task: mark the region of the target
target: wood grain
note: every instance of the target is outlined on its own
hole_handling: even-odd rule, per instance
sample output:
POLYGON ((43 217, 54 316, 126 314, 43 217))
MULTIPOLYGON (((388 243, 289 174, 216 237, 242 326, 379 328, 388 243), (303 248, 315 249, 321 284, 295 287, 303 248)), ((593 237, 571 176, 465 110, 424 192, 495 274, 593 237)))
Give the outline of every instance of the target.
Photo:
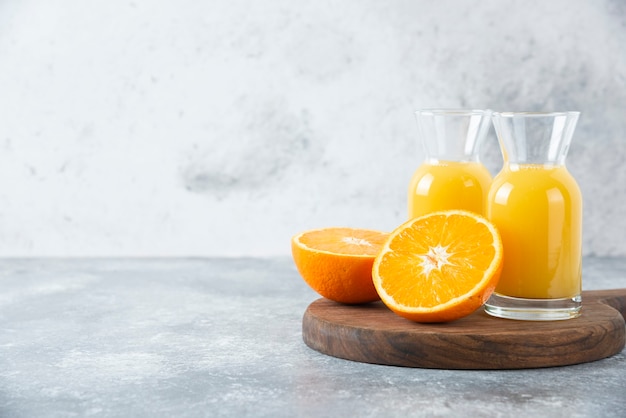
POLYGON ((502 319, 489 316, 481 309, 469 316, 453 322, 440 324, 420 324, 409 321, 396 315, 380 302, 356 306, 344 305, 322 298, 311 303, 304 314, 302 328, 304 342, 311 348, 327 355, 360 362, 409 367, 453 369, 517 369, 562 366, 594 361, 614 355, 624 349, 625 341, 626 289, 583 292, 583 305, 582 314, 579 318, 561 321, 522 321, 502 319))

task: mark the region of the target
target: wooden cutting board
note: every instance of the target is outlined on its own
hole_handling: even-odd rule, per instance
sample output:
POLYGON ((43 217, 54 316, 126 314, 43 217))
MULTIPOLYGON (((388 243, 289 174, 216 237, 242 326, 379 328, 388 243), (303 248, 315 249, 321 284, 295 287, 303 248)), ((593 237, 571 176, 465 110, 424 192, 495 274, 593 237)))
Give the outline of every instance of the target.
POLYGON ((621 352, 625 345, 626 289, 584 291, 582 314, 579 318, 561 321, 523 321, 502 319, 489 316, 480 309, 471 315, 456 321, 440 324, 421 324, 412 322, 396 315, 380 302, 362 305, 344 305, 322 298, 311 303, 304 314, 302 329, 304 342, 313 349, 331 356, 360 362, 409 367, 452 369, 521 369, 570 365, 602 359, 621 352))

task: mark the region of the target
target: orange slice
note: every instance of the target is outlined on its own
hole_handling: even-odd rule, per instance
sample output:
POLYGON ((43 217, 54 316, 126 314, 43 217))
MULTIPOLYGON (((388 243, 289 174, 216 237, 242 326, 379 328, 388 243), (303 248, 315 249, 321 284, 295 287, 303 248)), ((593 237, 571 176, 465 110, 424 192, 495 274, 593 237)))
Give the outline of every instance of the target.
POLYGON ((373 264, 373 282, 384 304, 399 315, 416 322, 447 322, 469 315, 484 304, 495 289, 502 268, 503 252, 501 238, 495 226, 485 218, 472 212, 449 210, 425 215, 411 220, 396 228, 390 235, 373 264))
POLYGON ((292 254, 296 266, 300 274, 308 285, 319 294, 324 297, 339 302, 349 304, 357 304, 375 301, 380 299, 372 281, 372 267, 375 257, 379 252, 389 233, 363 229, 332 227, 307 231, 294 236, 291 241, 292 254))

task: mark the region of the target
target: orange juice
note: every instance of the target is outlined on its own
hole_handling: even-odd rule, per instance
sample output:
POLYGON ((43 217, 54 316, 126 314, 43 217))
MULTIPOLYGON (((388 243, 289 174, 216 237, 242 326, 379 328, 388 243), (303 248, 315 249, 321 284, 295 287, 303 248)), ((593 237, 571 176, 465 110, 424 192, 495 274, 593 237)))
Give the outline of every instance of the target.
POLYGON ((414 174, 410 183, 408 195, 408 207, 409 219, 439 210, 458 209, 464 209, 480 214, 484 214, 487 196, 491 182, 491 174, 480 162, 436 161, 429 161, 421 165, 414 174))
POLYGON ((524 164, 507 164, 494 180, 488 197, 487 216, 497 227, 502 237, 504 253, 504 263, 501 277, 495 293, 513 297, 536 299, 573 298, 581 293, 582 273, 582 200, 580 189, 574 179, 563 165, 524 164))

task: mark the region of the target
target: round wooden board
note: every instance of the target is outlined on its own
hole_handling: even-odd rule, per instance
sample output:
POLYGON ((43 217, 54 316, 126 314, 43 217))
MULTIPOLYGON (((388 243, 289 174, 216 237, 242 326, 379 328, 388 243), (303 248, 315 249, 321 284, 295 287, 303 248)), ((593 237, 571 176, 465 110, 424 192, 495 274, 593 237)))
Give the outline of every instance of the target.
POLYGON ((396 315, 380 302, 362 305, 344 305, 322 298, 310 304, 303 317, 303 340, 309 347, 327 355, 360 362, 409 367, 452 369, 517 369, 562 366, 588 362, 605 358, 620 352, 625 344, 626 289, 583 292, 583 309, 580 318, 561 321, 522 321, 502 319, 489 316, 481 309, 469 316, 453 322, 438 324, 422 324, 409 321, 396 315))

